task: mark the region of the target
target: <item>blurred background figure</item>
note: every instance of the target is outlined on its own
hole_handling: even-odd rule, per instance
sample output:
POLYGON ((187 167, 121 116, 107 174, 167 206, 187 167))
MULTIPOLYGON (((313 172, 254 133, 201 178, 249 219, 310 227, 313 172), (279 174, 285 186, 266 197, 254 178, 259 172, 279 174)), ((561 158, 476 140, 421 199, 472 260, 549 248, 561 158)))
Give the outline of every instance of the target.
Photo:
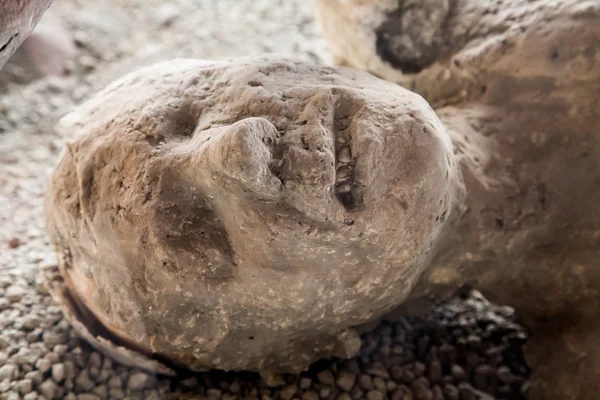
POLYGON ((21 45, 26 57, 41 73, 49 75, 68 75, 68 62, 74 55, 75 49, 69 32, 55 15, 51 12, 46 12, 53 0, 0 0, 0 70, 21 45))

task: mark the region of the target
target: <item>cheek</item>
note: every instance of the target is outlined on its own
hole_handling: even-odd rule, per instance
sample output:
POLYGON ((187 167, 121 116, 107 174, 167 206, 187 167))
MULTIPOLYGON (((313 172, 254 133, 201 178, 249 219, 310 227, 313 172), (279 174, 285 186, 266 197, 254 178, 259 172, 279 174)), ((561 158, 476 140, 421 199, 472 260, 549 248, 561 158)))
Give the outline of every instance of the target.
POLYGON ((334 157, 330 150, 315 150, 311 151, 296 147, 289 147, 286 152, 282 165, 280 177, 286 182, 301 185, 311 186, 319 188, 327 189, 333 185, 335 180, 334 161, 334 157))

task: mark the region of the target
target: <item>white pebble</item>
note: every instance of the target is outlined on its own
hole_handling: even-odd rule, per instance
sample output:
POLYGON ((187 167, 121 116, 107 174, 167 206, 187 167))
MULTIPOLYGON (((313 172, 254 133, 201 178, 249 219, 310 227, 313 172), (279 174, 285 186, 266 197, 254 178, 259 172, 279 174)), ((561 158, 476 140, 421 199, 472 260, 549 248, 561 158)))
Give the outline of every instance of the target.
POLYGON ((32 390, 32 381, 28 379, 23 379, 17 383, 17 386, 20 393, 24 395, 30 393, 32 390))
POLYGON ((64 380, 65 376, 65 369, 64 364, 60 363, 52 366, 52 377, 55 382, 59 383, 64 380))
POLYGON ((101 399, 97 396, 93 394, 79 394, 76 399, 79 400, 99 400, 101 399))
POLYGON ((1 367, 0 368, 0 381, 2 381, 5 379, 12 379, 15 374, 17 370, 15 365, 11 364, 7 364, 1 367))
POLYGON ((24 297, 25 293, 25 291, 23 287, 19 286, 14 286, 14 285, 9 287, 6 291, 5 296, 8 300, 12 302, 16 302, 20 300, 24 297))
POLYGON ((156 14, 156 20, 159 25, 163 26, 167 26, 171 24, 178 18, 180 14, 180 10, 173 4, 166 3, 157 8, 156 14))
POLYGON ((50 360, 43 358, 44 359, 39 359, 35 364, 36 369, 37 369, 43 374, 50 370, 51 366, 52 366, 50 360))
POLYGON ((128 388, 135 390, 140 390, 146 387, 150 380, 150 376, 148 374, 141 372, 136 372, 131 375, 128 380, 127 383, 128 388))
POLYGON ((54 382, 50 380, 45 380, 39 387, 40 392, 48 399, 52 399, 56 396, 57 387, 54 382))
POLYGON ((37 400, 38 398, 38 394, 35 392, 31 392, 24 395, 23 400, 37 400))

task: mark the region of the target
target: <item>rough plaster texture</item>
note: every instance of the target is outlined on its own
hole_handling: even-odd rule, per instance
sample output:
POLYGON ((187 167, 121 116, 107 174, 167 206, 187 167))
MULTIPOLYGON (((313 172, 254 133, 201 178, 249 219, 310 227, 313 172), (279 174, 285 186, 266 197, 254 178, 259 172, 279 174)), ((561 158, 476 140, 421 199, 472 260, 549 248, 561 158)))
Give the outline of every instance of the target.
POLYGON ((450 221, 451 230, 441 241, 435 257, 404 308, 414 310, 441 298, 464 284, 475 286, 496 301, 514 306, 531 333, 527 356, 533 370, 531 399, 595 399, 600 389, 600 353, 598 349, 600 300, 600 213, 596 212, 600 199, 600 1, 534 1, 512 0, 489 2, 463 0, 447 1, 397 2, 320 0, 316 3, 323 30, 339 62, 371 72, 422 94, 431 103, 450 134, 464 183, 465 203, 458 203, 450 221), (434 27, 433 31, 414 29, 423 25, 434 27), (443 23, 438 22, 448 6, 443 23), (438 14, 430 12, 438 4, 438 14))
MULTIPOLYGON (((122 341, 145 353, 196 369, 248 369, 264 373, 299 372, 316 360, 334 355, 348 358, 357 352, 361 343, 354 328, 393 309, 406 298, 443 234, 459 196, 458 169, 447 133, 429 105, 420 96, 360 71, 329 67, 292 59, 255 57, 214 63, 197 60, 176 60, 144 68, 117 81, 63 119, 60 128, 67 143, 50 183, 46 204, 48 232, 60 257, 59 266, 67 290, 60 291, 61 280, 54 281, 54 291, 83 315, 93 316, 122 341)), ((101 338, 95 342, 100 347, 111 347, 101 338)))

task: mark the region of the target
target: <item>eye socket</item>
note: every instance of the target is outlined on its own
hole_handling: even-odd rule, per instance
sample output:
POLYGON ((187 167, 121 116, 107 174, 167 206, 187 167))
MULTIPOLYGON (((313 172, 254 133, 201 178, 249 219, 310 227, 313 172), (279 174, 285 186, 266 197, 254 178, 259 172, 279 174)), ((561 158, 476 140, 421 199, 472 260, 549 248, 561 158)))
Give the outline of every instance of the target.
POLYGON ((17 34, 12 35, 5 44, 0 47, 0 52, 4 51, 10 44, 13 40, 14 39, 18 36, 18 33, 15 33, 17 34))

